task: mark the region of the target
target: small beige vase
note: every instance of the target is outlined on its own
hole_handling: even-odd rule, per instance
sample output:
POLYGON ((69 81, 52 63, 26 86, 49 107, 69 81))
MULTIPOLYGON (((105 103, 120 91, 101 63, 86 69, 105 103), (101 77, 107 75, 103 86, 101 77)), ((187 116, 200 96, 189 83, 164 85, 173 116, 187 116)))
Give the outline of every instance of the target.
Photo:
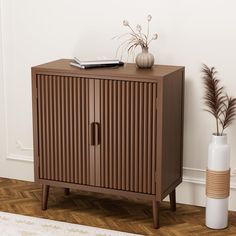
POLYGON ((136 63, 139 68, 151 68, 154 64, 154 56, 150 53, 148 51, 148 47, 142 47, 142 52, 137 55, 136 58, 136 63))

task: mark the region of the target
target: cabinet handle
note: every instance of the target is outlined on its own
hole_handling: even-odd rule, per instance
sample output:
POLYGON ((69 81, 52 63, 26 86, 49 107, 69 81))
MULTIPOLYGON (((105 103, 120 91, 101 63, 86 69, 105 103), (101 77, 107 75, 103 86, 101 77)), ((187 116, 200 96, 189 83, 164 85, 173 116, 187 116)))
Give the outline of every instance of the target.
POLYGON ((99 145, 100 143, 100 124, 96 122, 95 123, 94 129, 95 133, 94 131, 95 135, 94 138, 95 136, 95 145, 99 145))
POLYGON ((99 145, 100 143, 100 124, 98 122, 95 122, 91 123, 91 145, 94 146, 99 145))

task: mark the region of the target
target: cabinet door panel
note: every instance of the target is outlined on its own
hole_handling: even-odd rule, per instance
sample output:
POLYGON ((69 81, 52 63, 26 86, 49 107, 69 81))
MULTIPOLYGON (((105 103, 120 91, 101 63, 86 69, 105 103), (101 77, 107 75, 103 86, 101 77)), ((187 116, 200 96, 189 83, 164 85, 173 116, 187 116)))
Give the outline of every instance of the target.
POLYGON ((90 116, 89 108, 94 105, 94 97, 91 97, 90 92, 93 88, 94 80, 82 78, 58 76, 37 75, 37 102, 38 108, 37 112, 38 116, 38 157, 39 169, 38 174, 40 179, 43 179, 90 185, 92 183, 91 172, 91 152, 89 144, 90 140, 90 127, 91 119, 95 118, 90 116))
POLYGON ((96 80, 96 83, 99 83, 100 96, 100 112, 101 138, 101 143, 99 147, 99 154, 95 159, 99 156, 99 163, 96 167, 100 174, 100 181, 96 185, 102 187, 144 193, 155 194, 155 177, 156 155, 156 123, 157 115, 156 107, 157 87, 157 83, 148 83, 108 80, 96 80))

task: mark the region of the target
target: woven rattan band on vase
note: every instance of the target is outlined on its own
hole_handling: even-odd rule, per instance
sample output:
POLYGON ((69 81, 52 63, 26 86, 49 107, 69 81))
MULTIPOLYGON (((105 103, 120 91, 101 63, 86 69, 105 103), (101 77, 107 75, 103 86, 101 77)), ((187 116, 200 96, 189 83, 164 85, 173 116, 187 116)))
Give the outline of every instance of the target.
POLYGON ((226 171, 214 171, 207 169, 206 174, 206 193, 207 197, 217 199, 223 199, 229 197, 230 187, 230 169, 226 171))

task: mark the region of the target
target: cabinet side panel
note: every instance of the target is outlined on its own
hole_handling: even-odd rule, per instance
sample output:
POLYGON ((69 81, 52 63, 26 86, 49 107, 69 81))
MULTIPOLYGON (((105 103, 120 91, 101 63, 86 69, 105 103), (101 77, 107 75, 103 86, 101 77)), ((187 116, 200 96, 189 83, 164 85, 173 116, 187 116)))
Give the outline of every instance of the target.
MULTIPOLYGON (((40 82, 39 83, 40 77, 41 76, 37 75, 37 82, 38 92, 37 107, 37 111, 33 111, 37 113, 37 123, 38 121, 37 131, 34 131, 34 136, 38 135, 38 153, 37 160, 39 161, 38 166, 43 166, 43 160, 42 158, 38 158, 42 155, 43 149, 42 145, 43 143, 42 124, 42 91, 41 86, 42 86, 40 82)), ((37 178, 42 178, 43 174, 42 168, 39 169, 39 172, 37 178)), ((34 147, 35 149, 35 146, 34 147)))
POLYGON ((157 136, 158 136, 156 132, 157 128, 157 111, 156 106, 157 106, 156 102, 158 94, 157 92, 158 88, 159 85, 155 84, 154 83, 151 89, 152 90, 151 94, 152 93, 151 101, 152 99, 152 105, 150 108, 153 112, 149 115, 151 115, 151 124, 152 136, 150 137, 151 139, 151 149, 152 147, 151 154, 151 168, 150 172, 152 172, 148 175, 151 175, 151 181, 152 185, 151 192, 153 194, 157 192, 156 186, 156 182, 157 182, 156 178, 157 154, 157 146, 156 144, 158 139, 157 136))
POLYGON ((183 76, 183 71, 180 70, 172 74, 166 78, 164 78, 163 95, 163 144, 162 167, 162 199, 177 186, 176 185, 182 180, 182 126, 183 117, 182 119, 183 103, 183 85, 184 81, 183 76))
POLYGON ((39 153, 38 130, 38 93, 37 76, 34 70, 32 68, 32 76, 31 80, 32 84, 32 100, 33 122, 33 136, 34 154, 34 178, 36 182, 40 174, 38 169, 39 163, 39 157, 38 159, 39 154, 38 151, 39 153))

